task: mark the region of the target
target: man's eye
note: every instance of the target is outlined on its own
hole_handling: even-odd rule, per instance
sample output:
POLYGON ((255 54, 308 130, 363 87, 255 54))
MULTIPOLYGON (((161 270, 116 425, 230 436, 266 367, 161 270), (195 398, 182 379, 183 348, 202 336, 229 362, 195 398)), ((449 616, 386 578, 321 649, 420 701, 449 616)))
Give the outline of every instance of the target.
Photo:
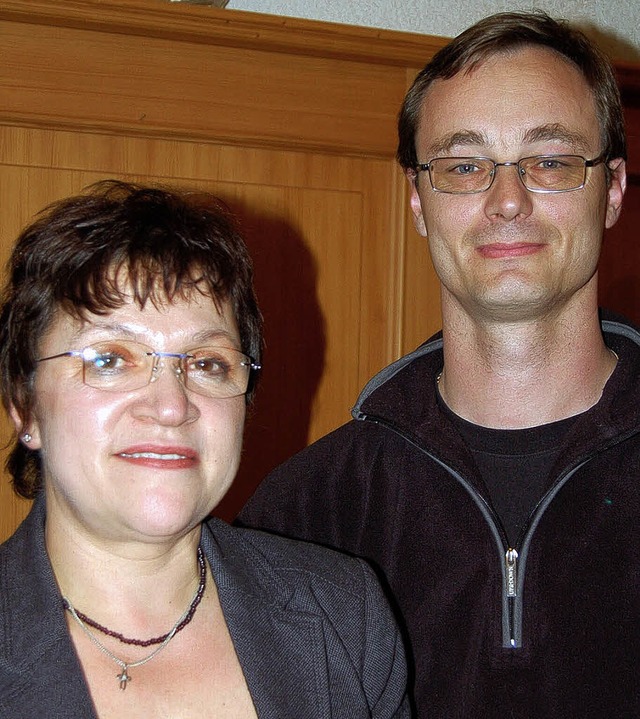
POLYGON ((536 169, 543 170, 559 170, 565 168, 566 164, 561 161, 557 159, 552 158, 548 158, 539 162, 536 166, 536 169))
POLYGON ((481 169, 478 165, 471 163, 465 163, 463 164, 455 165, 450 168, 449 172, 460 175, 468 175, 472 174, 481 170, 481 169))

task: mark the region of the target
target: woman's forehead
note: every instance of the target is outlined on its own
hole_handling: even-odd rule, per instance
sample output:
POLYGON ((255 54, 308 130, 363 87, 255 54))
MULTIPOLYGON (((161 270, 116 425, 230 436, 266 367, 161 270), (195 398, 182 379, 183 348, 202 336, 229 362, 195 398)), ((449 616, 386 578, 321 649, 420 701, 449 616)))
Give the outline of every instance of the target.
MULTIPOLYGON (((239 332, 231 304, 228 299, 215 299, 199 291, 194 290, 184 296, 162 297, 158 295, 143 304, 130 295, 123 296, 121 304, 116 307, 97 313, 86 310, 79 314, 70 312, 61 307, 57 308, 50 324, 41 341, 41 350, 45 348, 60 351, 58 345, 63 344, 89 342, 102 337, 116 337, 144 342, 152 340, 165 342, 204 342, 219 338, 227 338, 239 347, 239 332)), ((80 349, 74 346, 63 349, 80 349)))

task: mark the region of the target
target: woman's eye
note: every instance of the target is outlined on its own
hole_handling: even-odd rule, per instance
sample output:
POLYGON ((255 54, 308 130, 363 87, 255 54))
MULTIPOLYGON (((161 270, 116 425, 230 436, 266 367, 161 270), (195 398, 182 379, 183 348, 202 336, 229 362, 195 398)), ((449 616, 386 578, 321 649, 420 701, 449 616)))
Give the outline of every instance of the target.
POLYGON ((105 374, 110 373, 120 373, 134 368, 141 364, 144 360, 144 355, 132 348, 116 343, 106 343, 88 348, 84 351, 85 368, 92 372, 105 374))
POLYGON ((111 370, 118 370, 126 367, 127 363, 123 356, 116 354, 100 354, 92 359, 92 365, 95 370, 102 370, 106 371, 111 370))
POLYGON ((194 368, 201 372, 212 374, 218 374, 223 373, 227 370, 226 365, 217 359, 211 358, 201 359, 194 362, 194 368))
POLYGON ((230 371, 230 364, 222 358, 218 357, 203 357, 201 358, 195 358, 190 362, 189 371, 202 377, 215 378, 226 377, 230 371))

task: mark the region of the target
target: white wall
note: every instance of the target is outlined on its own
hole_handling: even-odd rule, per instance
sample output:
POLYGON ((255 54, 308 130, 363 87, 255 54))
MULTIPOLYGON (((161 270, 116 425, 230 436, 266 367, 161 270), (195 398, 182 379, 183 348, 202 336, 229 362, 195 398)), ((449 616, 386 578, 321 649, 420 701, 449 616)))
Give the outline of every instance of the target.
POLYGON ((592 37, 598 40, 602 48, 615 58, 640 62, 640 0, 540 0, 534 5, 516 1, 492 0, 397 0, 229 0, 227 8, 340 23, 397 30, 449 37, 454 36, 484 16, 500 11, 529 10, 535 7, 544 10, 554 17, 567 19, 577 24, 592 37))

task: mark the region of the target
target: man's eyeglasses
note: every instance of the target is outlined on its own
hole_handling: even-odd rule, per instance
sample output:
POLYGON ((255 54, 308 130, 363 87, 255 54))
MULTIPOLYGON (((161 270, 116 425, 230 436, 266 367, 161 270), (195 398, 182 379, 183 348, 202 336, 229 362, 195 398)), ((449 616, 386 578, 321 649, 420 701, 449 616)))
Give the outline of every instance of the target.
POLYGON ((235 349, 224 347, 202 347, 182 353, 157 352, 142 344, 126 340, 109 340, 91 345, 81 350, 72 350, 37 359, 41 362, 63 357, 81 358, 83 365, 83 382, 90 387, 111 392, 121 392, 139 389, 154 381, 159 377, 166 360, 172 362, 174 372, 186 388, 202 396, 213 398, 230 398, 245 394, 249 383, 250 373, 261 368, 252 358, 235 349))
POLYGON ((516 167, 519 178, 526 189, 535 193, 558 193, 582 189, 586 181, 587 169, 605 161, 606 156, 604 153, 589 161, 580 155, 541 155, 522 158, 516 162, 508 162, 498 163, 487 157, 439 157, 418 165, 414 168, 416 173, 428 172, 433 191, 453 194, 468 194, 484 192, 490 188, 494 181, 497 167, 516 167))

